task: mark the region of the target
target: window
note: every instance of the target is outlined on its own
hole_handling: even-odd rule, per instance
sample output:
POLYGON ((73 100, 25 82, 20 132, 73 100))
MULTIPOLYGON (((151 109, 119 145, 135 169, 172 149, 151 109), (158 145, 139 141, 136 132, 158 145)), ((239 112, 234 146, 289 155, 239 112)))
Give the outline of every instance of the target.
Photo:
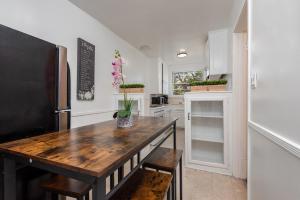
POLYGON ((172 81, 173 89, 173 95, 182 95, 186 92, 190 92, 190 88, 189 83, 192 81, 202 81, 203 79, 203 72, 201 71, 191 71, 187 72, 173 72, 173 83, 172 81))

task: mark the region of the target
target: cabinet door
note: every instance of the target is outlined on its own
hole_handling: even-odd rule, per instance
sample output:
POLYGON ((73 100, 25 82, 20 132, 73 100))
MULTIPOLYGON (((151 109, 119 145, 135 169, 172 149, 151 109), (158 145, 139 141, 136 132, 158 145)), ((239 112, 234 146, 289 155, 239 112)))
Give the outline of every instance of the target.
POLYGON ((210 74, 214 75, 217 74, 224 74, 229 73, 228 62, 228 38, 229 40, 228 34, 228 30, 216 30, 218 31, 213 31, 209 33, 209 55, 210 57, 209 61, 210 67, 210 74))
POLYGON ((229 144, 230 140, 229 135, 230 122, 229 111, 229 98, 221 96, 217 97, 204 98, 193 98, 186 100, 186 141, 187 163, 190 164, 200 166, 211 167, 215 169, 225 170, 229 169, 229 144))
POLYGON ((189 99, 185 99, 185 143, 186 159, 186 163, 190 163, 191 161, 191 141, 192 143, 191 136, 191 100, 189 99))

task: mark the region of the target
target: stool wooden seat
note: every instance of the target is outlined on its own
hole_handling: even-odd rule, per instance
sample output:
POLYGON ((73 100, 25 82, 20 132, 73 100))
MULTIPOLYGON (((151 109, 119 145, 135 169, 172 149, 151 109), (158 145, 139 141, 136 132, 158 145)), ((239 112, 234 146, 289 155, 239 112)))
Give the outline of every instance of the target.
POLYGON ((79 200, 89 200, 89 191, 91 190, 91 186, 90 185, 77 180, 59 175, 53 175, 52 177, 44 182, 41 183, 41 187, 46 191, 51 194, 51 198, 53 199, 57 199, 58 195, 61 195, 75 198, 79 200))
POLYGON ((168 200, 170 197, 170 190, 169 190, 171 183, 172 179, 172 175, 164 173, 160 173, 155 171, 151 171, 142 169, 138 169, 126 182, 109 200, 163 200, 168 192, 168 200))
POLYGON ((176 170, 179 163, 180 177, 180 200, 182 200, 182 157, 183 151, 181 150, 172 149, 160 147, 158 147, 143 164, 143 168, 150 168, 163 171, 170 172, 173 176, 172 191, 173 189, 173 199, 176 200, 176 170))

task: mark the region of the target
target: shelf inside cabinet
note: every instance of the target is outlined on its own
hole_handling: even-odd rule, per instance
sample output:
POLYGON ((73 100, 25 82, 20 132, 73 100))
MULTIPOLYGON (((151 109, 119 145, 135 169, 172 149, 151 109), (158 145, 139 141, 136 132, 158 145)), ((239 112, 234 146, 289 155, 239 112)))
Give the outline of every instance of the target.
POLYGON ((224 143, 224 139, 219 137, 219 138, 214 137, 202 136, 192 136, 192 140, 198 141, 209 142, 215 143, 219 143, 223 144, 224 143))
POLYGON ((206 112, 208 113, 192 113, 192 117, 208 118, 217 118, 221 119, 223 118, 223 114, 221 113, 210 113, 206 112))
POLYGON ((206 162, 213 163, 224 164, 224 151, 223 149, 224 145, 219 143, 211 143, 199 141, 192 141, 192 149, 191 156, 192 160, 198 161, 201 162, 206 162))

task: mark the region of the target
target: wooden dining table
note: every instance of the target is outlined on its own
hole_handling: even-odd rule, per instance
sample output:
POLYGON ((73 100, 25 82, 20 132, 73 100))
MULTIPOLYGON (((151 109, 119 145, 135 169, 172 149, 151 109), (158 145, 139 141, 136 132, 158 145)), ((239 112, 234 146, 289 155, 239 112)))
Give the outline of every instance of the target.
POLYGON ((151 153, 147 155, 144 159, 141 159, 141 151, 159 137, 159 141, 155 141, 154 147, 152 151, 159 147, 167 138, 173 135, 173 145, 176 150, 176 119, 167 118, 139 117, 134 121, 134 126, 130 128, 117 128, 114 120, 58 132, 50 133, 30 138, 18 140, 2 144, 0 144, 0 153, 3 159, 4 189, 4 200, 16 200, 16 171, 19 165, 23 165, 30 166, 79 180, 92 185, 92 190, 93 200, 106 200, 125 184, 129 177, 136 172, 151 153), (124 176, 124 164, 130 162, 130 172, 124 176), (106 191, 106 179, 110 180, 110 191, 106 191), (116 172, 118 175, 118 184, 114 183, 114 176, 116 172), (137 158, 136 165, 134 163, 134 158, 137 158))

